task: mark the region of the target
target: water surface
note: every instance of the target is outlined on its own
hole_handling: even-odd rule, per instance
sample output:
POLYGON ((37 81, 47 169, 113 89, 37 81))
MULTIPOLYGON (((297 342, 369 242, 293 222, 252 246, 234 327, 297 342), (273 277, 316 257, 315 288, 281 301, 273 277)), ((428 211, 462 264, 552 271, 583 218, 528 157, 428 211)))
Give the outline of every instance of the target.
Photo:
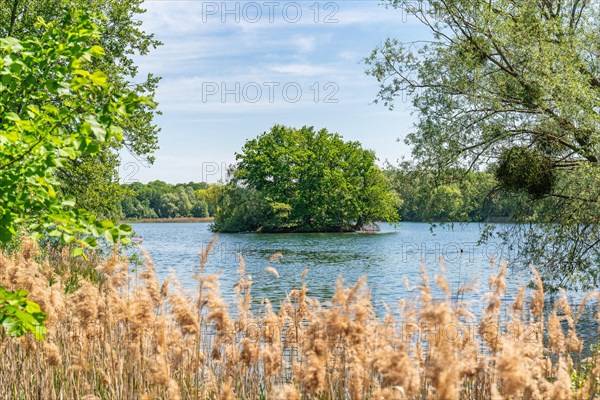
MULTIPOLYGON (((472 313, 480 315, 485 305, 481 294, 487 292, 489 276, 497 273, 500 263, 511 254, 497 241, 478 246, 481 225, 475 223, 433 228, 427 223, 402 223, 398 225, 382 224, 382 232, 370 234, 361 233, 237 234, 221 234, 210 252, 205 272, 220 275, 221 293, 231 305, 233 301, 233 286, 239 278, 237 255, 241 254, 246 262, 246 273, 251 275, 253 280, 252 293, 256 305, 268 298, 276 307, 289 291, 302 285, 301 277, 305 268, 308 295, 324 303, 330 302, 338 278, 343 275, 346 286, 354 284, 362 275, 366 277, 376 312, 382 316, 386 311, 386 304, 395 312, 399 300, 415 301, 420 295, 421 269, 425 268, 434 288, 434 297, 442 299, 444 294, 434 283, 435 274, 446 276, 454 297, 463 284, 475 284, 478 290, 462 294, 459 299, 470 302, 472 313), (279 279, 264 270, 266 266, 273 266, 279 272, 279 279), (269 262, 269 257, 277 252, 283 255, 277 262, 269 262)), ((143 237, 143 247, 153 258, 159 279, 164 279, 172 271, 190 292, 197 287, 193 275, 199 271, 200 254, 214 236, 208 223, 144 223, 132 224, 137 235, 143 237)), ((531 273, 526 269, 508 269, 506 294, 503 298, 503 320, 509 320, 509 307, 519 287, 531 283, 531 273)), ((585 340, 586 349, 598 339, 598 325, 594 317, 595 307, 591 304, 586 308, 578 325, 578 332, 585 340)), ((571 304, 578 305, 584 293, 567 292, 571 304)), ((547 298, 546 308, 551 311, 553 298, 547 298)))
MULTIPOLYGON (((383 224, 381 232, 372 234, 357 233, 241 234, 221 234, 209 255, 206 273, 220 273, 223 295, 230 300, 232 286, 237 280, 237 254, 241 254, 247 262, 246 272, 254 278, 253 292, 258 301, 262 296, 276 303, 290 290, 301 285, 301 274, 308 268, 306 278, 310 295, 324 301, 331 299, 337 278, 343 276, 347 285, 353 284, 362 276, 366 276, 375 306, 380 310, 385 302, 393 306, 399 299, 414 298, 418 293, 414 286, 420 284, 420 267, 425 267, 430 277, 441 273, 446 276, 454 293, 465 283, 478 284, 480 290, 486 290, 489 276, 497 271, 499 263, 506 255, 506 250, 498 242, 477 246, 481 227, 475 223, 435 229, 424 223, 402 223, 398 225, 383 224), (281 277, 277 278, 263 269, 270 265, 277 269, 281 277), (283 253, 279 262, 270 263, 268 259, 273 253, 283 253), (499 262, 490 263, 492 258, 499 262)), ((172 269, 185 286, 194 287, 193 273, 198 270, 200 253, 213 237, 209 223, 145 223, 133 224, 136 234, 143 237, 143 247, 151 254, 160 278, 164 278, 172 269)), ((529 283, 530 275, 527 271, 509 270, 507 300, 515 296, 517 285, 529 283)), ((464 294, 463 299, 480 300, 481 293, 464 294)), ((443 296, 437 291, 436 296, 443 296)))

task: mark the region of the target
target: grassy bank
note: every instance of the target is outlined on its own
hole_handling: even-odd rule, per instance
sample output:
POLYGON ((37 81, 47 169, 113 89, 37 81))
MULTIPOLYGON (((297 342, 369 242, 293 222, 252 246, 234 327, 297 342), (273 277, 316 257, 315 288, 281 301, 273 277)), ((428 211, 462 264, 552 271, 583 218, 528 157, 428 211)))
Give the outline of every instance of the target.
POLYGON ((211 223, 215 221, 213 217, 200 218, 186 217, 181 218, 152 218, 136 219, 132 219, 121 221, 124 223, 211 223))
MULTIPOLYGON (((77 273, 61 266, 62 275, 56 274, 56 266, 72 263, 68 256, 54 257, 52 263, 38 260, 36 247, 27 243, 20 254, 0 256, 0 284, 10 289, 26 288, 48 313, 47 342, 39 342, 28 336, 15 340, 0 334, 0 398, 54 399, 384 399, 590 399, 599 396, 600 359, 598 353, 581 363, 576 362, 583 345, 576 332, 579 314, 563 299, 557 301, 550 315, 544 317, 544 290, 538 277, 532 290, 522 289, 509 310, 500 311, 505 288, 506 264, 495 268, 498 274, 490 280, 490 290, 480 298, 487 306, 479 320, 470 313, 468 304, 452 301, 448 283, 441 275, 431 284, 425 275, 414 288, 417 296, 413 302, 403 298, 384 319, 375 315, 365 279, 348 289, 340 279, 330 304, 324 305, 310 298, 305 282, 289 293, 276 312, 268 300, 252 301, 252 278, 246 274, 244 258, 239 259, 237 283, 230 289, 236 292, 236 309, 232 312, 220 294, 218 276, 203 273, 211 245, 206 248, 195 276, 197 284, 193 293, 185 293, 174 275, 159 283, 151 261, 133 274, 126 259, 118 255, 91 266, 100 276, 92 283, 81 274, 76 287, 65 288, 77 273), (443 299, 433 299, 432 284, 440 287, 446 295, 443 299)), ((274 267, 267 267, 276 286, 278 274, 274 267)), ((598 301, 599 293, 592 293, 585 300, 598 301)), ((310 271, 303 272, 302 279, 310 276, 310 271)))

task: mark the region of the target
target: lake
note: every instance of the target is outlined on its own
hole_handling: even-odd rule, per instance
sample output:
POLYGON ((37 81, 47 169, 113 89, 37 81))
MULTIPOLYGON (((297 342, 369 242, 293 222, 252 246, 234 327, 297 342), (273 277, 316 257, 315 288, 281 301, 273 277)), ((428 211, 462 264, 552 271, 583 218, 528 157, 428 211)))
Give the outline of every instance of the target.
MULTIPOLYGON (((399 300, 417 300, 420 293, 417 287, 421 281, 421 267, 425 268, 432 284, 434 296, 441 299, 444 295, 435 285, 434 275, 439 274, 446 276, 454 296, 460 286, 469 283, 478 284, 477 291, 461 295, 460 300, 471 301, 471 311, 476 315, 480 315, 485 305, 481 300, 482 293, 487 292, 489 275, 497 273, 501 260, 510 255, 500 242, 490 242, 483 245, 477 245, 480 235, 480 224, 474 223, 432 228, 430 224, 405 222, 397 225, 383 224, 379 233, 346 233, 220 234, 209 255, 205 273, 220 275, 221 291, 224 298, 231 304, 233 299, 233 285, 239 280, 237 255, 241 254, 246 261, 246 271, 253 279, 252 296, 257 305, 266 297, 276 306, 290 290, 302 286, 302 272, 307 269, 306 279, 309 296, 327 304, 333 295, 338 277, 343 276, 346 286, 354 284, 361 276, 366 276, 376 314, 384 315, 386 303, 394 311, 399 300), (269 257, 277 252, 283 255, 277 262, 269 262, 269 257), (270 265, 278 271, 279 279, 264 269, 270 265), (444 261, 444 266, 440 265, 440 256, 444 261)), ((151 255, 160 281, 173 272, 190 293, 197 287, 192 275, 199 270, 200 254, 214 236, 208 223, 132 223, 135 233, 143 238, 142 247, 151 255)), ((531 282, 531 273, 525 268, 509 268, 507 275, 507 289, 503 301, 506 307, 511 304, 518 288, 531 282)), ((597 339, 598 325, 594 317, 594 305, 588 304, 578 326, 578 331, 588 345, 597 339)), ((584 293, 567 292, 571 304, 578 305, 584 293)), ((548 299, 546 306, 551 309, 553 299, 548 299)))
MULTIPOLYGON (((220 234, 209 255, 205 273, 220 274, 221 294, 231 305, 233 298, 233 285, 239 280, 237 254, 242 254, 246 262, 246 273, 251 275, 253 280, 252 293, 254 302, 258 305, 266 297, 276 306, 290 290, 301 286, 301 277, 305 269, 308 295, 324 303, 331 300, 338 277, 343 276, 346 286, 354 284, 361 276, 366 276, 376 313, 384 315, 386 303, 394 311, 399 300, 416 300, 420 293, 416 286, 421 282, 420 271, 423 265, 432 283, 436 273, 445 275, 455 296, 459 287, 466 283, 478 284, 478 291, 461 295, 460 300, 471 301, 471 311, 480 316, 485 303, 480 298, 488 289, 488 278, 499 270, 500 261, 510 254, 499 242, 491 242, 484 245, 477 245, 480 235, 480 224, 474 223, 432 228, 430 224, 405 222, 397 225, 382 224, 381 232, 369 234, 364 233, 232 234, 220 234), (279 279, 264 269, 271 265, 279 272, 279 279), (277 262, 269 262, 269 257, 277 252, 283 255, 277 262), (440 256, 444 261, 444 266, 440 265, 440 256)), ((192 275, 199 270, 200 254, 213 237, 209 223, 132 223, 136 235, 143 237, 142 247, 151 255, 161 282, 172 271, 190 292, 197 287, 192 275)), ((509 269, 507 275, 507 291, 503 299, 504 317, 519 287, 530 283, 531 273, 526 269, 509 269)), ((586 347, 597 340, 598 324, 594 317, 595 307, 589 302, 576 329, 586 342, 586 347)), ((567 292, 571 304, 578 305, 584 293, 567 292)), ((433 284, 434 297, 443 298, 443 293, 433 284)), ((546 309, 552 309, 552 298, 547 298, 546 309)))
MULTIPOLYGON (((234 234, 221 234, 210 253, 206 273, 219 273, 223 296, 230 301, 232 297, 232 286, 237 280, 237 254, 242 254, 247 263, 246 272, 252 276, 254 283, 252 289, 255 299, 267 298, 276 305, 292 288, 300 286, 303 270, 308 269, 306 277, 310 295, 324 302, 332 298, 337 277, 343 276, 347 285, 353 284, 362 276, 366 276, 376 310, 382 310, 384 303, 392 305, 401 299, 411 299, 419 295, 414 286, 420 283, 420 267, 425 266, 430 277, 442 273, 448 278, 453 294, 464 283, 479 284, 479 293, 467 293, 462 299, 473 300, 476 313, 481 305, 481 291, 486 290, 489 276, 497 271, 500 262, 491 265, 490 259, 501 260, 507 256, 507 250, 499 243, 493 242, 478 246, 480 223, 456 224, 452 227, 438 227, 432 230, 430 224, 405 222, 397 225, 383 224, 381 232, 369 234, 364 233, 234 234), (277 252, 284 254, 278 262, 270 263, 268 257, 277 252), (279 279, 264 270, 266 266, 273 266, 279 272, 279 279), (442 272, 439 257, 443 257, 446 273, 442 272)), ((193 273, 198 270, 200 253, 213 237, 209 223, 133 223, 133 227, 137 235, 143 237, 143 246, 152 256, 159 278, 163 278, 173 270, 185 287, 194 287, 193 273)), ((530 271, 509 269, 506 301, 510 301, 516 293, 518 286, 529 284, 530 271)), ((579 293, 568 293, 574 302, 581 297, 579 293)), ((436 289, 435 294, 441 297, 441 292, 436 289)))

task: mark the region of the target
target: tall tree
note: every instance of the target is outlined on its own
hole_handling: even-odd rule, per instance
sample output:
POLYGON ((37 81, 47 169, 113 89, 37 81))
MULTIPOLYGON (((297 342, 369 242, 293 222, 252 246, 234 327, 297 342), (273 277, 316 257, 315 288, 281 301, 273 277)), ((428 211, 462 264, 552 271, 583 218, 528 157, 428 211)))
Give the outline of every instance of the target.
MULTIPOLYGON (((122 90, 132 90, 140 96, 153 98, 159 79, 150 74, 145 77, 138 77, 138 68, 133 61, 133 55, 144 55, 160 44, 152 35, 142 31, 140 17, 145 11, 141 6, 144 0, 8 0, 0 3, 0 36, 9 36, 19 38, 40 33, 40 29, 35 23, 40 17, 47 21, 61 20, 73 10, 84 9, 97 16, 94 22, 99 26, 101 34, 95 41, 105 50, 105 56, 100 59, 93 59, 94 68, 104 71, 112 85, 122 90)), ((86 209, 101 217, 116 218, 119 212, 120 198, 123 193, 119 185, 117 170, 119 163, 119 153, 124 147, 142 162, 154 162, 153 153, 158 147, 158 134, 160 130, 153 122, 153 117, 157 112, 155 108, 147 105, 142 105, 128 118, 120 121, 123 131, 123 141, 111 141, 101 144, 102 152, 78 158, 62 165, 57 172, 61 182, 61 195, 75 197, 79 207, 86 209)))
POLYGON ((376 157, 373 152, 363 149, 358 142, 346 142, 337 134, 331 133, 324 129, 316 131, 311 126, 298 129, 277 125, 256 139, 248 140, 240 153, 236 154, 237 163, 230 188, 221 192, 225 197, 216 215, 215 229, 225 231, 238 230, 289 231, 336 231, 359 229, 364 225, 379 220, 395 221, 397 217, 396 198, 383 174, 375 164, 376 157), (242 216, 248 209, 253 212, 253 216, 242 216), (242 217, 242 222, 237 218, 231 218, 236 215, 242 217), (244 222, 255 224, 244 226, 244 222), (230 198, 241 200, 233 202, 230 198))
MULTIPOLYGON (((59 198, 56 170, 69 161, 99 153, 102 144, 111 141, 121 141, 123 132, 118 124, 142 104, 151 106, 151 102, 137 96, 132 90, 123 90, 110 83, 103 72, 93 69, 91 60, 103 56, 104 50, 96 44, 100 32, 86 13, 73 13, 58 21, 48 22, 41 19, 36 22, 37 34, 20 40, 13 38, 0 38, 0 199, 0 246, 6 245, 24 228, 36 239, 46 234, 52 237, 60 237, 65 243, 77 243, 73 254, 81 254, 84 247, 95 246, 97 237, 102 234, 112 242, 132 231, 128 226, 115 226, 109 221, 100 221, 84 210, 77 209, 73 198, 59 198)), ((9 292, 0 286, 0 323, 10 336, 21 336, 28 330, 38 338, 43 338, 45 315, 37 304, 27 300, 25 291, 9 292)))
POLYGON ((431 33, 430 40, 416 43, 404 43, 391 37, 367 58, 368 72, 380 81, 379 101, 392 108, 397 96, 408 93, 412 98, 419 120, 406 141, 413 146, 413 154, 422 164, 439 169, 455 166, 473 168, 496 164, 496 177, 503 190, 528 194, 531 206, 521 214, 521 220, 538 223, 522 236, 521 253, 527 261, 536 263, 547 280, 559 286, 596 287, 600 284, 600 204, 600 8, 595 0, 416 0, 388 0, 388 5, 410 11, 431 33))
MULTIPOLYGON (((94 244, 94 239, 77 234, 97 234, 113 226, 109 222, 101 223, 85 211, 72 208, 76 203, 73 197, 58 197, 57 169, 70 161, 99 154, 103 143, 123 140, 123 131, 119 124, 141 104, 152 105, 149 100, 139 97, 134 91, 122 89, 110 83, 104 73, 94 69, 91 60, 103 56, 104 50, 96 44, 100 32, 88 14, 73 13, 58 21, 46 22, 40 19, 36 24, 40 34, 20 40, 12 38, 0 38, 0 194, 3 200, 0 206, 0 243, 7 243, 21 226, 38 235, 49 230, 51 236, 61 236, 67 243, 77 239, 82 245, 94 244)), ((120 234, 118 229, 109 234, 120 234)))

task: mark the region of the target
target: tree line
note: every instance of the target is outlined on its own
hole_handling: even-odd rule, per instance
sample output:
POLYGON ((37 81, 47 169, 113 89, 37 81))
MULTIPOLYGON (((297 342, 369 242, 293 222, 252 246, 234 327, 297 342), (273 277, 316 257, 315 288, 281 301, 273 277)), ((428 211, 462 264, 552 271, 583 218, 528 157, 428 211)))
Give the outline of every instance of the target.
POLYGON ((145 184, 136 182, 122 185, 123 196, 120 202, 120 214, 121 218, 129 220, 153 218, 184 218, 188 217, 203 218, 214 216, 217 208, 217 199, 222 187, 218 184, 196 183, 192 182, 177 184, 171 184, 158 180, 145 184))
MULTIPOLYGON (((394 199, 393 205, 399 221, 422 222, 516 222, 517 211, 526 206, 526 198, 501 190, 493 171, 469 171, 462 169, 449 170, 442 176, 434 171, 419 168, 413 163, 403 162, 397 165, 386 164, 380 171, 387 187, 392 191, 394 199)), ((217 229, 227 231, 256 230, 258 226, 266 226, 280 231, 282 214, 289 215, 289 210, 283 204, 289 200, 282 198, 279 205, 271 203, 254 189, 247 186, 219 183, 194 182, 171 184, 158 180, 144 184, 138 182, 121 185, 123 196, 120 202, 119 218, 127 220, 147 219, 200 218, 219 216, 217 229)))
POLYGON ((401 220, 419 222, 516 222, 517 212, 528 199, 524 196, 512 193, 502 189, 495 175, 495 170, 491 167, 482 171, 473 171, 463 168, 448 169, 442 172, 422 167, 410 162, 401 162, 396 166, 388 164, 384 170, 384 174, 401 200, 398 208, 401 220))

